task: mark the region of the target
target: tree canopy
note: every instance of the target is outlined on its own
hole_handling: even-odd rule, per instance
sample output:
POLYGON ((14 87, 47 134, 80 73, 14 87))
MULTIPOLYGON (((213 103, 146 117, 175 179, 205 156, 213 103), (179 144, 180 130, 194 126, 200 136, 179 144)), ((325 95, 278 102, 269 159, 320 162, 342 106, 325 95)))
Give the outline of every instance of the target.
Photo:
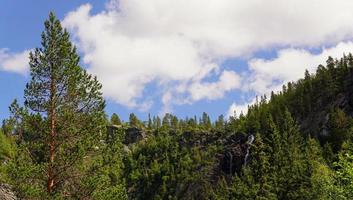
POLYGON ((30 53, 30 79, 25 89, 23 107, 15 100, 9 107, 11 116, 3 121, 0 131, 0 183, 9 184, 19 198, 24 199, 202 199, 321 199, 353 199, 353 189, 353 58, 352 54, 344 55, 339 60, 329 57, 325 65, 319 65, 315 74, 305 71, 302 78, 295 82, 290 82, 283 86, 283 90, 277 93, 272 92, 270 97, 262 96, 253 105, 249 105, 248 112, 239 116, 226 117, 221 115, 213 122, 207 113, 182 119, 168 112, 162 117, 148 115, 148 121, 140 120, 134 113, 130 114, 128 122, 123 122, 115 112, 109 119, 105 112, 105 103, 99 81, 79 65, 79 57, 67 31, 63 27, 52 12, 44 24, 41 46, 30 53))

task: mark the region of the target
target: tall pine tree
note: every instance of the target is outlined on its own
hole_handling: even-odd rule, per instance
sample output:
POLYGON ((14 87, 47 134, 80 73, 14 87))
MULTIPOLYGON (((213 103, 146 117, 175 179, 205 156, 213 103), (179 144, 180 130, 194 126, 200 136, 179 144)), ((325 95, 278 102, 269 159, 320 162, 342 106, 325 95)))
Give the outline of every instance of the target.
POLYGON ((36 49, 30 53, 30 70, 31 80, 27 85, 25 91, 25 106, 29 108, 32 112, 42 115, 46 123, 45 134, 45 140, 46 152, 45 159, 47 163, 47 168, 45 172, 47 179, 47 192, 50 194, 59 194, 67 196, 72 196, 80 191, 80 181, 84 174, 85 169, 89 164, 89 160, 85 158, 99 145, 99 141, 105 122, 105 116, 104 111, 105 103, 101 91, 101 85, 96 78, 90 75, 83 69, 79 65, 79 57, 76 52, 76 48, 72 44, 69 39, 69 33, 63 29, 59 21, 52 12, 50 13, 49 18, 45 23, 45 29, 42 35, 41 47, 36 49), (85 167, 81 164, 85 162, 85 167))

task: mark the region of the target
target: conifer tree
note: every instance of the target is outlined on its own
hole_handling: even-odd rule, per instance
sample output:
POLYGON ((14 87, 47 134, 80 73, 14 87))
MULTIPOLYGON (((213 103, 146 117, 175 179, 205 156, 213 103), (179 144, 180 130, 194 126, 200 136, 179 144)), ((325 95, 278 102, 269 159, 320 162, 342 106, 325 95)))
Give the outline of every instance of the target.
POLYGON ((121 125, 121 121, 119 117, 116 113, 113 113, 111 117, 111 120, 110 121, 112 125, 121 125))
POLYGON ((131 113, 129 117, 129 122, 130 126, 135 127, 139 127, 141 123, 137 117, 134 113, 131 113))
POLYGON ((41 47, 36 49, 30 53, 30 70, 31 80, 27 85, 25 91, 25 106, 29 108, 32 112, 37 113, 42 116, 45 123, 44 133, 45 133, 44 145, 46 150, 45 158, 47 165, 45 172, 47 179, 47 192, 50 194, 58 194, 69 196, 80 192, 80 181, 84 174, 85 169, 89 163, 85 160, 85 168, 80 165, 84 162, 84 158, 97 147, 105 122, 105 116, 104 111, 105 103, 102 96, 101 89, 101 85, 96 78, 89 74, 79 66, 79 57, 76 52, 76 48, 70 43, 69 33, 61 27, 60 21, 50 12, 49 19, 45 21, 45 29, 42 34, 41 47))
POLYGON ((224 115, 220 115, 215 123, 215 128, 220 131, 221 130, 223 130, 225 124, 224 115))
POLYGON ((150 114, 148 114, 148 122, 147 127, 150 131, 153 127, 153 124, 150 114))
POLYGON ((201 123, 205 129, 210 129, 211 127, 211 121, 209 115, 207 113, 203 112, 202 116, 201 123))
POLYGON ((331 143, 334 152, 338 152, 340 149, 343 142, 349 140, 347 139, 352 139, 352 132, 353 122, 352 118, 347 116, 341 109, 338 108, 333 111, 330 112, 329 118, 327 123, 327 127, 330 132, 329 140, 331 143))
POLYGON ((337 199, 339 193, 334 185, 334 178, 333 171, 327 166, 323 157, 321 148, 319 144, 315 139, 309 138, 306 143, 306 145, 304 154, 306 158, 307 166, 306 171, 311 175, 310 180, 310 184, 306 188, 312 192, 306 193, 308 194, 307 199, 337 199))
POLYGON ((170 127, 171 117, 172 116, 168 113, 166 113, 162 119, 162 127, 166 129, 166 128, 170 127))
POLYGON ((353 197, 353 152, 352 143, 350 142, 346 142, 341 146, 343 146, 342 150, 338 155, 339 159, 338 162, 334 163, 335 167, 337 168, 336 173, 337 184, 339 188, 339 193, 345 197, 341 199, 352 199, 353 197))
POLYGON ((269 147, 268 146, 263 140, 261 134, 256 134, 255 139, 254 145, 253 149, 254 149, 252 153, 254 158, 251 167, 255 174, 255 177, 258 183, 258 190, 256 199, 275 199, 276 196, 273 192, 273 186, 271 183, 270 179, 271 173, 270 169, 271 169, 270 157, 268 154, 269 147))
POLYGON ((178 118, 175 116, 171 116, 171 127, 175 130, 177 130, 179 125, 178 122, 178 118))

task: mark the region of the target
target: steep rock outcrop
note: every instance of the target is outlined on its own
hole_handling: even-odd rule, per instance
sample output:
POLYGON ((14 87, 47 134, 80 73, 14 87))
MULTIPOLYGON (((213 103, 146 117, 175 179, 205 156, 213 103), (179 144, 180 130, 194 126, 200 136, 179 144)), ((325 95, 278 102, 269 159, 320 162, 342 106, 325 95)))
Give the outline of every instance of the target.
POLYGON ((254 135, 236 134, 229 137, 228 137, 224 145, 225 147, 223 154, 221 154, 219 159, 220 161, 220 168, 225 174, 232 175, 236 173, 240 173, 242 167, 249 161, 249 157, 251 153, 250 150, 251 145, 254 139, 254 135))
POLYGON ((144 130, 136 127, 125 126, 119 125, 111 125, 107 127, 108 131, 106 142, 112 141, 116 139, 118 138, 116 137, 121 137, 122 141, 124 145, 128 145, 136 143, 144 139, 146 139, 146 134, 144 130), (117 135, 120 134, 122 135, 117 135))
POLYGON ((134 127, 127 127, 129 128, 125 129, 125 136, 123 142, 126 146, 127 145, 131 144, 136 143, 146 138, 146 136, 145 132, 141 129, 134 127))

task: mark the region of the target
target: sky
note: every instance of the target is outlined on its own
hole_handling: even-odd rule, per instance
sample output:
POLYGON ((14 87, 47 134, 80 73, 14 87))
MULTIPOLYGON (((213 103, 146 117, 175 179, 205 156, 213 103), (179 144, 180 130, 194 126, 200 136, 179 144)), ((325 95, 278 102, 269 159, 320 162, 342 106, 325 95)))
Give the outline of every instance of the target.
POLYGON ((44 28, 43 24, 50 11, 54 12, 71 35, 72 42, 77 46, 81 59, 81 66, 96 76, 103 86, 103 94, 107 102, 106 111, 108 115, 116 112, 125 122, 132 111, 141 119, 146 119, 148 114, 161 116, 166 113, 172 113, 181 118, 199 116, 206 111, 214 121, 221 114, 228 116, 246 112, 247 106, 255 102, 256 96, 269 95, 271 91, 279 91, 284 83, 302 78, 306 69, 313 74, 319 64, 324 64, 328 56, 339 58, 353 50, 353 1, 347 0, 267 0, 250 0, 246 1, 236 0, 112 0, 76 1, 62 0, 0 0, 0 120, 9 116, 8 107, 14 99, 23 102, 23 90, 30 77, 29 73, 28 56, 29 52, 40 45, 40 35, 44 28))

